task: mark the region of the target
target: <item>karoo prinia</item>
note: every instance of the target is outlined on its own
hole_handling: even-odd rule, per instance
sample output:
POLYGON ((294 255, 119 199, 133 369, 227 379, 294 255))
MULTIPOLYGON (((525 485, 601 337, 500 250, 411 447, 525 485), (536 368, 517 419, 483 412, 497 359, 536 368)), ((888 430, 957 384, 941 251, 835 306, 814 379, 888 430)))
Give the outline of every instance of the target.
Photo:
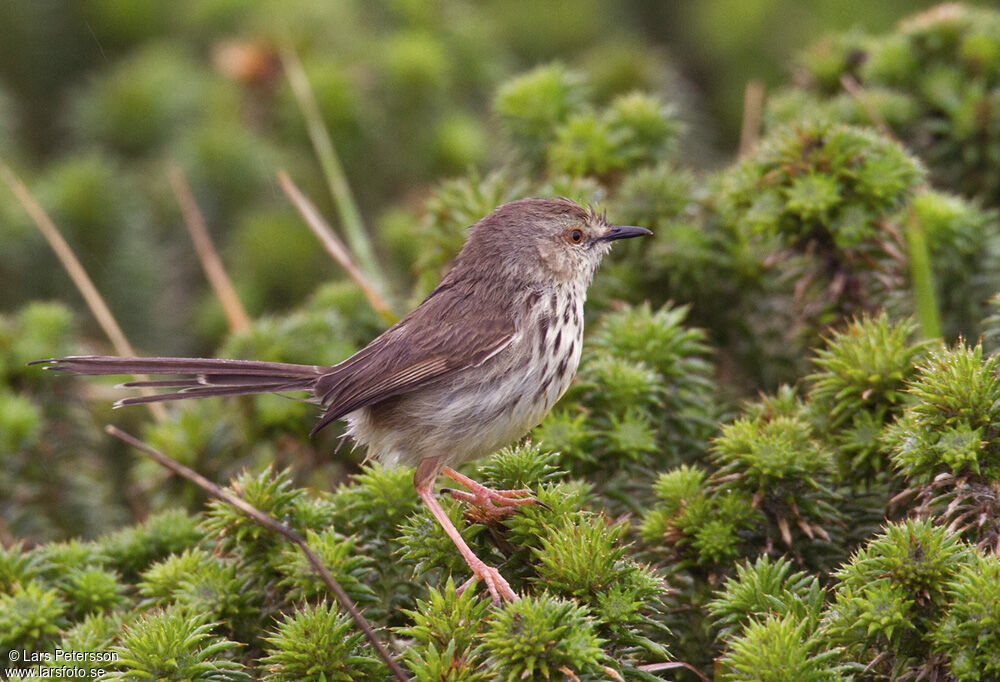
POLYGON ((604 216, 564 198, 530 198, 504 204, 470 228, 468 238, 444 279, 416 309, 351 357, 332 367, 238 360, 88 356, 46 360, 47 368, 87 375, 126 374, 176 375, 184 378, 127 382, 124 387, 168 389, 166 393, 121 399, 116 405, 217 396, 304 391, 326 409, 312 433, 336 420, 347 419, 349 434, 382 464, 416 466, 414 482, 418 494, 458 548, 474 574, 464 587, 481 577, 494 600, 517 598, 505 578, 471 551, 433 494, 432 485, 440 472, 469 491, 447 490, 453 497, 485 508, 487 513, 502 517, 517 505, 535 503, 529 490, 492 490, 455 471, 452 467, 489 454, 517 439, 538 424, 571 383, 581 356, 586 292, 596 270, 614 240, 652 234, 642 227, 608 225, 604 216))

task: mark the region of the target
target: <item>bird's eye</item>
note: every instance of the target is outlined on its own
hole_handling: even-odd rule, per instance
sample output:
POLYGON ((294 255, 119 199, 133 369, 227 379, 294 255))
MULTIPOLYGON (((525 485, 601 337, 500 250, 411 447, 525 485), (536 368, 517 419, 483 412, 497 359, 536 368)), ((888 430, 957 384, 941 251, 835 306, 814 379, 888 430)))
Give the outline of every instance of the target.
POLYGON ((580 243, 583 239, 583 232, 579 229, 574 229, 569 233, 570 240, 574 243, 580 243))

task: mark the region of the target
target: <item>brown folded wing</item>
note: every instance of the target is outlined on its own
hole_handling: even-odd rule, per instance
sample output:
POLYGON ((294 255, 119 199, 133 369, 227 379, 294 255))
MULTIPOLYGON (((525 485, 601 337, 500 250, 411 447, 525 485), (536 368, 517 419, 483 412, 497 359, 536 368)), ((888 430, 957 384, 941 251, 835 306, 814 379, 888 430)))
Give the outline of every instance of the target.
POLYGON ((317 381, 316 393, 327 409, 313 432, 357 409, 414 390, 459 371, 481 364, 510 344, 515 334, 515 327, 506 310, 491 314, 478 298, 442 285, 413 312, 353 356, 334 367, 317 381))

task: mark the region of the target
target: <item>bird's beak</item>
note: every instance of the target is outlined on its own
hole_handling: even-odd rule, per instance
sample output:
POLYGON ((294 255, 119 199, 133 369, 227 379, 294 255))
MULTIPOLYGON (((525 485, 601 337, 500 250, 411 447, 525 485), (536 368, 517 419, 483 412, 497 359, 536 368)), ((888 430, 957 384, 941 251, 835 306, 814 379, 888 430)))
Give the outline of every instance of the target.
POLYGON ((597 238, 597 241, 610 241, 649 235, 654 234, 646 228, 635 226, 610 226, 605 234, 597 238))

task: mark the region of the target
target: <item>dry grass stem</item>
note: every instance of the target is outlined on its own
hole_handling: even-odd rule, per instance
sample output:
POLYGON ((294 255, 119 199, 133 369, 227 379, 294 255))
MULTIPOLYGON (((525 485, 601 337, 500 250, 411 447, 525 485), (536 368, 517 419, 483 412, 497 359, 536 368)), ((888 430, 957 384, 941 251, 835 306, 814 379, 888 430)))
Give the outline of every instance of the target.
POLYGON ((739 147, 739 156, 743 157, 751 153, 756 146, 759 139, 761 125, 765 91, 764 83, 755 79, 748 82, 745 88, 743 103, 743 111, 739 147))
POLYGON ((191 238, 205 274, 222 306, 231 332, 244 331, 250 327, 251 321, 240 301, 209 234, 206 223, 181 168, 172 164, 168 170, 171 187, 180 207, 184 223, 191 238))
MULTIPOLYGON (((107 336, 118 354, 125 356, 137 355, 101 295, 78 259, 51 219, 26 186, 6 164, 0 161, 0 177, 13 193, 48 243, 71 279, 83 297, 88 307, 107 336)), ((167 417, 166 408, 161 404, 148 404, 150 411, 157 421, 164 421, 167 417)))
POLYGON ((105 427, 106 432, 146 454, 163 467, 195 484, 211 495, 240 511, 256 523, 273 532, 280 534, 299 547, 311 565, 342 606, 350 615, 397 680, 404 682, 409 678, 380 641, 370 625, 323 563, 298 533, 254 507, 241 498, 233 494, 168 456, 116 427, 109 425, 105 427))
POLYGON ((850 74, 844 74, 840 79, 841 86, 855 99, 881 134, 891 139, 896 139, 890 127, 880 113, 865 96, 864 88, 850 74))
MULTIPOLYGON (((361 267, 370 278, 379 278, 379 270, 370 238, 364 227, 362 217, 328 131, 325 126, 311 87, 299 57, 291 45, 285 45, 280 52, 280 60, 296 101, 305 121, 310 139, 321 166, 337 210, 347 240, 361 267)), ((378 281, 380 288, 383 283, 378 281)))
POLYGON ((350 252, 312 203, 296 186, 286 172, 278 171, 279 185, 331 257, 342 266, 351 278, 358 286, 374 310, 387 322, 393 324, 397 318, 385 300, 353 260, 350 252))

